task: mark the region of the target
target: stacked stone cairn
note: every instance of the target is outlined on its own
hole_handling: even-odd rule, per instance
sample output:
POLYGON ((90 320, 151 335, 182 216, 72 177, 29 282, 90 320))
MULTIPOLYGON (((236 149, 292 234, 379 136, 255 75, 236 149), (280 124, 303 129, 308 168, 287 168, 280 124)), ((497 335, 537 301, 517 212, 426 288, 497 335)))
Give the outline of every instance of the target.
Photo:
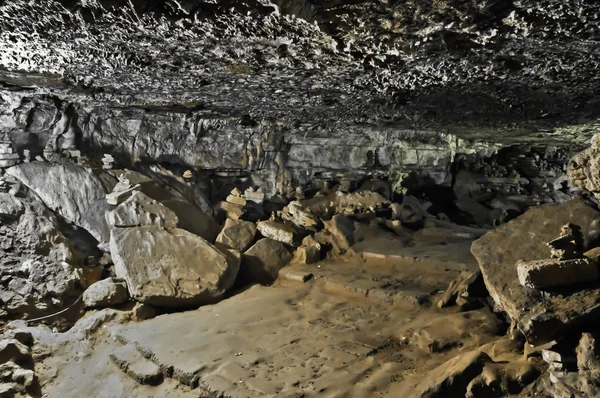
POLYGON ((520 284, 525 287, 537 289, 546 289, 592 282, 600 277, 596 261, 584 256, 583 249, 583 239, 579 226, 570 223, 563 226, 559 236, 547 243, 551 251, 550 259, 544 259, 526 262, 520 261, 516 264, 520 284))
POLYGON ((7 168, 15 165, 20 162, 20 157, 13 147, 12 143, 8 137, 4 136, 0 141, 0 168, 7 168))

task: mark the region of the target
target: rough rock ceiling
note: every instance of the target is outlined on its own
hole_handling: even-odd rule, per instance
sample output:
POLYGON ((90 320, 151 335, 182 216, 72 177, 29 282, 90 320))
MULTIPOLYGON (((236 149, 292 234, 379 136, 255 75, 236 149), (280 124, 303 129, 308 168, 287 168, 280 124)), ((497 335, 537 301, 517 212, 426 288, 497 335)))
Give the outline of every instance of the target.
POLYGON ((482 134, 479 127, 503 127, 509 131, 552 131, 556 139, 573 139, 568 133, 588 137, 600 112, 598 101, 600 78, 597 73, 600 62, 600 4, 593 0, 520 0, 410 0, 404 1, 270 0, 153 0, 53 0, 43 1, 7 0, 0 2, 0 63, 4 102, 9 103, 6 92, 27 92, 31 95, 48 94, 86 106, 124 106, 155 111, 198 111, 223 117, 250 115, 252 119, 274 118, 290 122, 326 125, 400 125, 418 128, 425 126, 476 126, 462 131, 463 136, 482 134), (557 126, 581 126, 574 130, 551 130, 557 126))

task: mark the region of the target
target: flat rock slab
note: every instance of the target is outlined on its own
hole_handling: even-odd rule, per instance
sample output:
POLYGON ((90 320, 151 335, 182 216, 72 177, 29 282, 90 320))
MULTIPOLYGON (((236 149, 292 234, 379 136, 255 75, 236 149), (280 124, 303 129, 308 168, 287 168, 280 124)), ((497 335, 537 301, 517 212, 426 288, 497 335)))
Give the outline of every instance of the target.
MULTIPOLYGON (((140 323, 114 327, 112 331, 123 341, 135 346, 163 368, 173 367, 173 378, 198 389, 198 395, 205 396, 225 396, 234 398, 288 396, 333 396, 366 397, 372 396, 374 387, 379 392, 392 387, 392 376, 400 372, 399 367, 411 365, 395 363, 386 357, 379 360, 367 355, 375 346, 382 344, 393 326, 388 323, 389 315, 382 308, 359 302, 349 302, 348 297, 336 297, 317 289, 311 289, 309 284, 294 284, 288 287, 271 287, 255 286, 216 305, 202 307, 195 311, 164 315, 140 323), (378 336, 382 341, 373 341, 378 336)), ((398 396, 390 392, 387 396, 398 396)))
POLYGON ((562 204, 545 206, 530 209, 523 215, 488 233, 473 243, 471 250, 478 261, 487 289, 497 305, 505 311, 523 333, 531 344, 539 344, 548 342, 563 334, 568 328, 600 317, 600 288, 597 284, 571 287, 549 292, 543 292, 520 285, 517 271, 517 261, 532 261, 550 258, 550 251, 546 244, 557 236, 562 226, 570 222, 581 227, 586 247, 590 245, 590 238, 597 237, 600 230, 600 213, 581 200, 577 199, 562 204))
POLYGON ((159 366, 145 358, 141 354, 133 345, 126 345, 114 351, 110 356, 111 360, 124 372, 139 383, 145 385, 159 385, 163 380, 163 374, 159 366))
POLYGON ((556 259, 540 260, 529 262, 518 263, 517 269, 521 285, 532 288, 541 289, 546 289, 556 287, 586 283, 598 280, 599 274, 597 263, 595 261, 585 258, 562 260, 556 259))

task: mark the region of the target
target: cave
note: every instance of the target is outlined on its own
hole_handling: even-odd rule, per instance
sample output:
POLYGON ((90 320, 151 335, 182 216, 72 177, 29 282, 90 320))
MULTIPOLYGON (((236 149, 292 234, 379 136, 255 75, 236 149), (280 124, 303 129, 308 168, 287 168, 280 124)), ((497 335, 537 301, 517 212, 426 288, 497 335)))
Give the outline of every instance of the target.
POLYGON ((413 397, 417 398, 600 397, 600 215, 600 3, 588 0, 75 0, 0 0, 0 397, 78 397, 413 397))

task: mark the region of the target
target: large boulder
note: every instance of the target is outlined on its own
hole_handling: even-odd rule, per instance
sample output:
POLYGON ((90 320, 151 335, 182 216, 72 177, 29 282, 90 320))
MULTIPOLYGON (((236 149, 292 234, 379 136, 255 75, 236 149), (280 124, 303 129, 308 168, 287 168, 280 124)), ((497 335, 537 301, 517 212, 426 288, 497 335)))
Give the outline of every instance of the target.
POLYGON ((273 282, 277 279, 280 269, 288 263, 291 259, 292 255, 283 243, 267 238, 263 238, 254 244, 249 250, 244 253, 242 262, 243 264, 243 276, 253 281, 263 284, 269 284, 273 282))
POLYGON ((545 243, 555 238, 565 224, 572 223, 581 227, 585 246, 589 247, 591 241, 597 238, 600 230, 600 213, 579 198, 562 204, 544 206, 528 210, 525 214, 486 234, 473 243, 471 250, 478 261, 487 289, 497 305, 505 312, 532 345, 550 341, 564 333, 566 329, 584 322, 590 322, 600 317, 600 285, 594 283, 577 287, 565 287, 542 292, 538 290, 522 286, 519 281, 517 269, 517 261, 531 261, 550 258, 550 250, 545 243))
POLYGON ((261 221, 257 223, 257 229, 264 237, 272 239, 294 247, 300 246, 301 238, 295 227, 291 224, 283 223, 271 220, 267 220, 265 221, 261 221))
POLYGON ((106 220, 111 227, 116 227, 120 228, 142 226, 151 226, 162 227, 168 229, 177 228, 178 218, 174 212, 162 204, 151 198, 142 192, 134 192, 130 197, 111 211, 106 214, 106 220))
POLYGON ((247 250, 254 240, 257 228, 255 224, 251 222, 240 220, 235 220, 227 218, 223 229, 217 237, 216 242, 225 245, 241 252, 247 250))
POLYGON ((110 248, 117 277, 125 279, 131 296, 138 301, 162 307, 181 307, 199 305, 216 302, 233 285, 239 268, 239 259, 227 251, 220 251, 204 239, 182 229, 167 230, 155 227, 146 226, 129 228, 115 228, 111 231, 110 248))
POLYGON ((7 169, 7 173, 15 177, 39 196, 46 206, 59 214, 67 220, 87 230, 93 237, 101 243, 108 242, 110 234, 105 218, 105 214, 110 208, 105 199, 106 194, 110 187, 104 187, 101 179, 96 176, 93 171, 73 164, 53 164, 45 162, 31 162, 22 164, 7 169))
POLYGON ((202 210, 192 203, 193 198, 186 197, 181 193, 138 172, 130 170, 120 170, 116 171, 117 175, 124 174, 131 184, 135 185, 139 184, 139 190, 149 197, 161 203, 176 214, 178 218, 178 227, 186 230, 207 240, 213 242, 219 232, 219 226, 212 215, 202 210))

